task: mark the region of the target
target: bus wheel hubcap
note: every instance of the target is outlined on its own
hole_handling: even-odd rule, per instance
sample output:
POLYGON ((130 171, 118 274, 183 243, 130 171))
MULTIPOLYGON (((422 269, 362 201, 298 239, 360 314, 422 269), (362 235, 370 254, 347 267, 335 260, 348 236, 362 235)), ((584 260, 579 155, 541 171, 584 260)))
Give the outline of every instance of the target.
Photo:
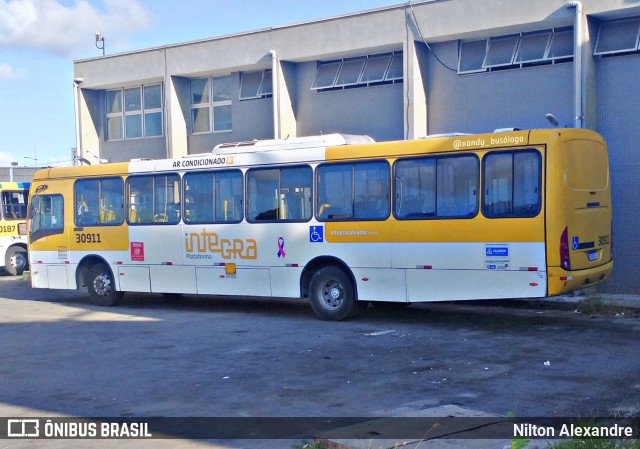
POLYGON ((26 265, 26 259, 23 255, 19 254, 16 254, 11 257, 10 262, 13 267, 17 269, 23 269, 26 265))
POLYGON ((329 308, 334 309, 340 307, 342 300, 342 289, 339 283, 333 281, 325 284, 322 293, 322 298, 325 305, 329 308))
POLYGON ((100 295, 104 296, 109 294, 111 290, 111 283, 109 278, 106 274, 102 274, 95 279, 93 283, 95 292, 100 295))

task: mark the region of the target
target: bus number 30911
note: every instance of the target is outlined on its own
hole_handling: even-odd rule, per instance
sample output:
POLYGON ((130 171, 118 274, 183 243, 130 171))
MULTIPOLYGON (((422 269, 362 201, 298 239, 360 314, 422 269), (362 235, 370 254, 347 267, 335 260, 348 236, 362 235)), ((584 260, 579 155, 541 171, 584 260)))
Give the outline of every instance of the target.
POLYGON ((81 234, 76 234, 76 243, 102 243, 101 241, 101 237, 99 233, 83 233, 81 234))

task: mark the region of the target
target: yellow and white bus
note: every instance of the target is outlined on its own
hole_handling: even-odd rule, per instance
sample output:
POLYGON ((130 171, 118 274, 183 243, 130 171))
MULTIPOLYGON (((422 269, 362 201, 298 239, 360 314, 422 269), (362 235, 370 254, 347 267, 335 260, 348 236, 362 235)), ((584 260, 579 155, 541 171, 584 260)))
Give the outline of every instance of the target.
POLYGON ((366 136, 333 135, 219 145, 211 153, 170 160, 139 160, 94 166, 51 168, 37 172, 32 183, 30 235, 31 279, 34 288, 76 289, 87 285, 93 303, 112 306, 124 292, 141 292, 307 298, 320 319, 339 320, 353 316, 370 302, 399 303, 497 298, 524 298, 552 296, 597 284, 610 276, 612 268, 611 209, 607 148, 603 138, 593 131, 575 129, 515 131, 480 135, 458 135, 417 140, 376 143, 366 136))
POLYGON ((16 275, 21 275, 28 267, 28 259, 26 230, 27 204, 29 193, 29 183, 7 182, 0 182, 0 267, 3 267, 9 274, 16 275))

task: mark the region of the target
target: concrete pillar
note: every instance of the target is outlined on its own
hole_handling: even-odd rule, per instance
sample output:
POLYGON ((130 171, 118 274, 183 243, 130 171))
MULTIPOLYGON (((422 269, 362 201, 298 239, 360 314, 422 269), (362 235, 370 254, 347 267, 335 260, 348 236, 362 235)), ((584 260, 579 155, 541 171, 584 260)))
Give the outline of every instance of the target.
POLYGON ((189 97, 189 81, 185 78, 170 76, 165 77, 165 115, 164 119, 165 127, 165 137, 167 144, 167 158, 179 158, 188 155, 188 141, 190 113, 189 97))
POLYGON ((284 139, 297 137, 297 123, 294 111, 294 103, 290 86, 293 86, 295 82, 293 78, 292 69, 289 63, 281 61, 277 56, 276 52, 272 50, 272 87, 274 107, 274 138, 280 138, 284 139))
POLYGON ((419 35, 412 18, 407 10, 405 18, 407 30, 405 41, 403 45, 404 71, 403 89, 404 97, 404 138, 408 140, 423 137, 427 135, 427 100, 425 84, 426 74, 426 66, 424 70, 420 63, 420 46, 415 42, 419 35))
POLYGON ((79 139, 77 151, 80 158, 84 158, 92 164, 97 164, 102 156, 100 153, 100 133, 104 120, 94 120, 94 117, 104 117, 104 96, 99 94, 97 90, 79 88, 79 99, 77 107, 79 108, 78 133, 79 139))

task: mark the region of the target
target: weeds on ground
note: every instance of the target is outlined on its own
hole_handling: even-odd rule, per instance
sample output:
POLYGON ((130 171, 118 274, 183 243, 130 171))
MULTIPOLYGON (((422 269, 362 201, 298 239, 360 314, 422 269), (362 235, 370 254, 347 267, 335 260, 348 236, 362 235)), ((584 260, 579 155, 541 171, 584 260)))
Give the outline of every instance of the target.
POLYGON ((294 449, 324 449, 319 443, 315 442, 310 442, 306 440, 302 440, 301 444, 296 444, 291 447, 294 449))
POLYGON ((577 312, 592 316, 613 316, 624 315, 627 311, 624 307, 617 304, 610 300, 606 300, 598 296, 589 296, 578 303, 576 310, 577 312))
POLYGON ((578 438, 572 440, 551 444, 548 449, 640 449, 640 440, 627 440, 619 441, 593 438, 585 439, 578 438))

